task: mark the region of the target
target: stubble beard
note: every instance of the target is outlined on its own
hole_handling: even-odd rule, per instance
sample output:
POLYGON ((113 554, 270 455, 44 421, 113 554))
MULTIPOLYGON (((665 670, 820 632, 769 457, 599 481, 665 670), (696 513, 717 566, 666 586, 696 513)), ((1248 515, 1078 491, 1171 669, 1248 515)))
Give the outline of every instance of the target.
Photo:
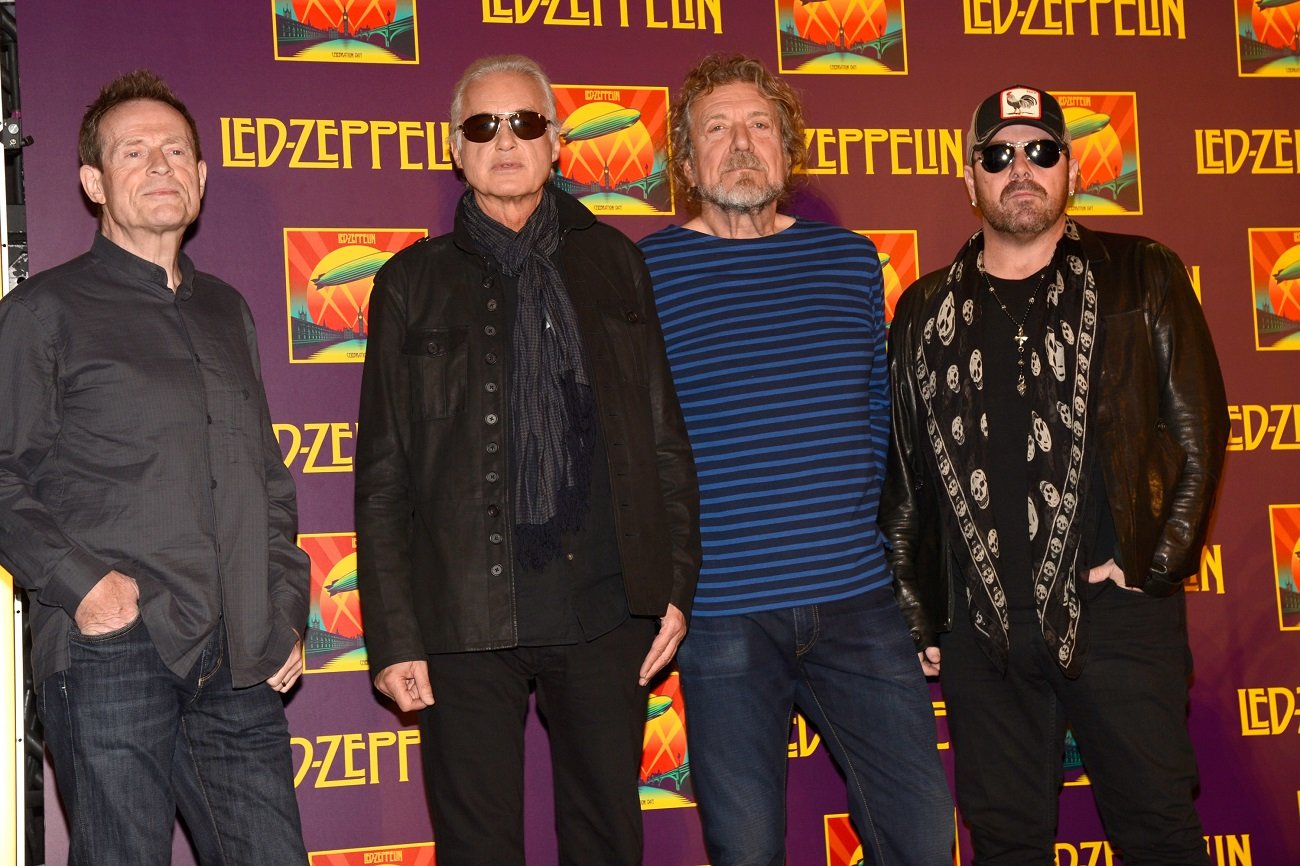
POLYGON ((999 200, 991 201, 983 195, 977 195, 978 203, 984 218, 992 229, 1005 234, 1032 237, 1044 233, 1055 225, 1066 211, 1066 200, 1064 196, 1055 201, 1041 185, 1028 180, 1009 183, 1002 191, 999 200), (1020 200, 1010 205, 1005 205, 1002 200, 1024 190, 1033 190, 1040 193, 1040 198, 1032 201, 1020 200))

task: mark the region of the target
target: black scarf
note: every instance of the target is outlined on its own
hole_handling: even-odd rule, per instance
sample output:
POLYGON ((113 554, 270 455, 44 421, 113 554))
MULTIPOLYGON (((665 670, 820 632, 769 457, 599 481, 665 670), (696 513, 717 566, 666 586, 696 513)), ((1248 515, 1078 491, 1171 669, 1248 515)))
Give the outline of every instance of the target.
MULTIPOLYGON (((1095 386, 1099 331, 1096 289, 1074 222, 1068 220, 1044 280, 1045 306, 1041 330, 1030 338, 1026 378, 1032 425, 1026 448, 1030 478, 1038 482, 1028 490, 1029 548, 1034 597, 1043 638, 1066 675, 1076 677, 1082 668, 1081 611, 1075 580, 1084 520, 1090 455, 1089 396, 1095 386)), ((1009 648, 1008 607, 999 570, 999 542, 990 505, 988 474, 989 440, 1000 432, 989 428, 984 408, 982 351, 973 328, 982 308, 979 297, 988 290, 983 268, 983 234, 978 231, 952 261, 944 285, 927 304, 924 329, 911 368, 918 382, 926 411, 927 454, 946 496, 945 517, 966 582, 972 621, 988 658, 1005 671, 1009 648)))
POLYGON ((562 533, 580 530, 589 506, 595 433, 595 408, 574 309, 560 273, 551 257, 561 242, 556 200, 549 187, 543 187, 540 204, 517 233, 484 215, 472 190, 467 190, 459 204, 459 215, 477 246, 496 261, 504 274, 517 278, 517 299, 512 338, 510 415, 514 464, 514 506, 516 558, 524 568, 540 569, 559 553, 562 533))

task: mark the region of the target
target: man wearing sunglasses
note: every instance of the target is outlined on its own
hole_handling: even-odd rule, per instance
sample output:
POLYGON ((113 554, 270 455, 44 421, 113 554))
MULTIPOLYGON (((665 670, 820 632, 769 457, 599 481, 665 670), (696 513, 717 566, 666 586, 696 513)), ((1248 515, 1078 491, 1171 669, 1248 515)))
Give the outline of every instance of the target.
POLYGON ((956 764, 957 798, 980 864, 1052 863, 1065 729, 1073 729, 1109 839, 1131 866, 1208 864, 1195 807, 1196 765, 1185 720, 1190 663, 1181 580, 1196 571, 1229 433, 1224 388, 1209 331, 1183 265, 1171 250, 1147 238, 1091 231, 1065 216, 1078 169, 1061 105, 1046 91, 1018 85, 994 93, 977 107, 970 132, 964 182, 983 224, 946 269, 924 276, 900 298, 890 336, 894 434, 882 514, 898 591, 926 672, 941 676, 956 764))
POLYGON ((523 723, 532 686, 550 736, 560 863, 605 866, 641 863, 643 834, 637 785, 649 681, 671 659, 684 633, 699 565, 696 476, 665 355, 645 264, 634 244, 548 182, 560 147, 551 82, 528 57, 500 55, 472 63, 454 89, 452 155, 467 184, 451 233, 399 252, 375 277, 362 386, 356 468, 359 585, 374 685, 403 711, 419 711, 424 767, 440 866, 523 864, 523 723))

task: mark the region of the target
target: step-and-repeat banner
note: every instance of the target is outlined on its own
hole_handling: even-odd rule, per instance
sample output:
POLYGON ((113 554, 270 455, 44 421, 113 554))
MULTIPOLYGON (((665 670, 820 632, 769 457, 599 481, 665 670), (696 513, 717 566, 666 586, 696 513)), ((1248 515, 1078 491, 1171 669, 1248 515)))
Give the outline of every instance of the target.
MULTIPOLYGON (((96 224, 77 186, 76 136, 80 115, 105 81, 140 65, 158 70, 190 106, 198 122, 210 173, 206 203, 187 250, 197 263, 241 288, 253 309, 279 443, 299 485, 302 545, 312 562, 312 610, 305 645, 306 675, 289 701, 297 789, 314 864, 435 863, 436 845, 422 796, 418 730, 371 691, 357 592, 351 500, 358 390, 372 275, 390 255, 423 236, 447 232, 461 187, 450 160, 448 110, 451 86, 465 66, 483 53, 521 52, 540 60, 554 80, 563 139, 558 182, 634 239, 684 217, 665 171, 667 108, 686 68, 706 52, 739 50, 760 57, 804 93, 809 130, 808 177, 791 208, 869 234, 883 254, 889 301, 922 272, 943 266, 977 223, 961 182, 964 131, 976 102, 1000 87, 1022 82, 1052 90, 1064 106, 1083 176, 1072 211, 1092 228, 1152 235, 1180 252, 1201 295, 1227 379, 1233 425, 1227 476, 1198 577, 1189 581, 1189 618, 1197 671, 1188 714, 1202 767, 1200 805, 1212 861, 1220 866, 1279 866, 1300 857, 1300 595, 1295 584, 1300 550, 1300 139, 1300 3, 1295 0, 455 0, 123 0, 77 3, 19 0, 23 116, 32 271, 45 269, 87 249, 96 224)), ((678 680, 671 674, 656 685, 649 703, 640 782, 650 865, 697 866, 704 863, 678 680)), ((796 717, 789 737, 789 853, 794 866, 849 866, 863 857, 845 812, 843 787, 816 732, 796 717)), ((1078 866, 1116 862, 1105 842, 1078 750, 1067 740, 1057 863, 1078 866)), ((528 739, 530 863, 556 863, 545 738, 534 721, 528 739)), ((50 863, 60 863, 65 831, 50 793, 50 863)), ((944 702, 933 687, 938 746, 950 767, 944 702)), ((969 843, 961 832, 954 862, 969 862, 969 843)))

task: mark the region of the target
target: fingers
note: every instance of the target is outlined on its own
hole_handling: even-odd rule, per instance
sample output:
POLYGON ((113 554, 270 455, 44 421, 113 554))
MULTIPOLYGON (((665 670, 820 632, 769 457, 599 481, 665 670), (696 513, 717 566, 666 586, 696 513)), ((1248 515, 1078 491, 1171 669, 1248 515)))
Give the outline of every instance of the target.
POLYGON ((427 661, 413 661, 395 664, 385 668, 376 676, 374 681, 376 689, 394 701, 400 710, 407 712, 423 709, 434 704, 434 697, 428 674, 427 661))
POLYGON ((661 631, 653 643, 640 668, 638 683, 643 686, 648 684, 649 680, 671 661, 682 638, 681 634, 670 636, 661 631))
POLYGON ((283 693, 288 692, 300 677, 302 670, 302 660, 300 644, 294 643, 288 658, 278 671, 266 680, 267 684, 277 691, 283 693))
POLYGON ((928 647, 918 653, 918 658, 925 676, 939 676, 940 670, 941 653, 938 647, 928 647))
POLYGON ((660 622, 660 628, 640 669, 638 682, 642 686, 647 685, 650 679, 671 661, 687 631, 685 615, 675 606, 670 604, 660 622))

